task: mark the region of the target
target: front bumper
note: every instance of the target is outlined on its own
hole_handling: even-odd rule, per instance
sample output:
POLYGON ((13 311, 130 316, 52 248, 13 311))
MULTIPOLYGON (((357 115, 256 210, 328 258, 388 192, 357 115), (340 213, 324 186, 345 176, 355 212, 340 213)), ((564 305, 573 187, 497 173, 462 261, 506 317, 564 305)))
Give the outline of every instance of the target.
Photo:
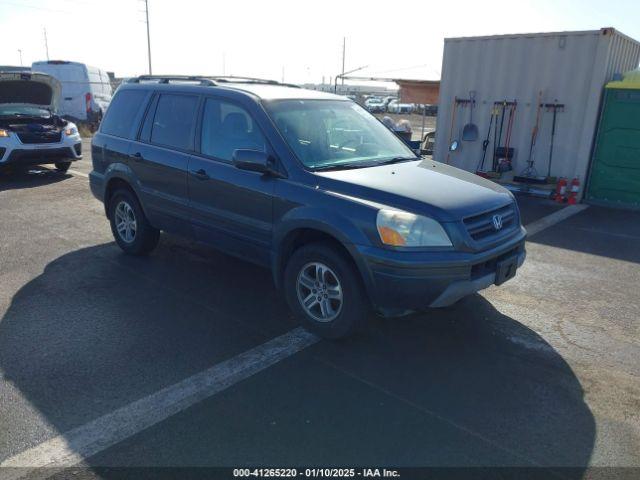
POLYGON ((369 295, 374 307, 383 314, 391 316, 409 312, 449 306, 466 296, 488 287, 496 282, 496 263, 504 259, 516 257, 518 268, 522 265, 526 257, 525 246, 526 231, 521 226, 519 231, 498 247, 483 252, 473 253, 444 251, 440 252, 417 252, 397 251, 373 247, 356 247, 362 261, 360 263, 369 295))
POLYGON ((62 141, 54 143, 32 144, 22 144, 14 134, 0 142, 0 166, 9 165, 32 165, 54 163, 61 161, 74 161, 82 158, 82 144, 79 136, 64 137, 62 141))

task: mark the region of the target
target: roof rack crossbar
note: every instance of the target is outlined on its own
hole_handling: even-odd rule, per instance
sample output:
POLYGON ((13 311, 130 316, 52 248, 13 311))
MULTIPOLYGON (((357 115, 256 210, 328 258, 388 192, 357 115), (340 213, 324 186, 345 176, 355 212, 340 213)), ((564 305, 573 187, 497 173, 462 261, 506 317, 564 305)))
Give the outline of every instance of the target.
POLYGON ((232 82, 241 83, 256 83, 276 85, 280 83, 274 80, 258 78, 251 77, 237 76, 216 76, 211 78, 213 78, 217 81, 227 83, 234 83, 232 82))
POLYGON ((159 83, 167 84, 171 81, 199 82, 201 85, 216 86, 217 84, 214 80, 208 77, 201 76, 179 75, 141 75, 137 77, 132 78, 127 82, 132 83, 139 83, 142 81, 151 81, 155 80, 159 83))
POLYGON ((235 76, 214 76, 213 79, 221 83, 252 83, 256 84, 277 85, 297 88, 301 87, 298 85, 276 81, 276 80, 257 78, 253 77, 235 76))
POLYGON ((156 81, 159 83, 166 84, 172 81, 199 82, 201 85, 216 86, 222 83, 244 83, 285 86, 289 87, 300 88, 298 84, 282 83, 275 80, 240 76, 210 76, 188 75, 141 75, 129 79, 127 83, 139 83, 143 81, 156 81))

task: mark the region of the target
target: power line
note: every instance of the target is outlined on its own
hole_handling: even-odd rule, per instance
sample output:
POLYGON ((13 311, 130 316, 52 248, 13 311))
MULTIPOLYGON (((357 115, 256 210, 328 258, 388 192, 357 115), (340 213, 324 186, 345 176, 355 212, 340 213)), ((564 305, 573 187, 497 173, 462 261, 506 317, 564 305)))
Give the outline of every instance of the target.
POLYGON ((396 72, 410 70, 420 68, 433 66, 430 64, 419 64, 421 65, 416 65, 387 70, 383 71, 374 72, 373 75, 377 75, 396 72))

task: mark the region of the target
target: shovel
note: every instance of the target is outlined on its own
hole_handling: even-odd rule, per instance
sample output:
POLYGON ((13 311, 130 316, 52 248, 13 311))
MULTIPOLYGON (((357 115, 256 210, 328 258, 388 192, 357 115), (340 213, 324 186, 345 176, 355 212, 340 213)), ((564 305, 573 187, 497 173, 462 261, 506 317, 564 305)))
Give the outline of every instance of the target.
POLYGON ((463 141, 476 141, 478 138, 478 127, 473 122, 473 118, 472 118, 475 101, 475 91, 469 92, 470 100, 470 117, 469 122, 463 127, 462 138, 463 141))

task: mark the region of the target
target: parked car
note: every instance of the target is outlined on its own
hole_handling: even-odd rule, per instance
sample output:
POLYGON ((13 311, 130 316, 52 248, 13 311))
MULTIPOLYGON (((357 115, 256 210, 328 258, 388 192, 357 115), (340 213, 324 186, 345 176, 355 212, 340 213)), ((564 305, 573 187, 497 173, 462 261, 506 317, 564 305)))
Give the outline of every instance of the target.
POLYGON ((0 72, 0 167, 42 164, 54 164, 59 171, 67 171, 72 161, 81 159, 81 139, 75 124, 60 117, 57 113, 57 103, 61 89, 60 83, 55 78, 41 73, 19 72, 0 72))
POLYGON ((112 90, 108 74, 104 71, 78 62, 52 60, 50 61, 40 61, 32 63, 32 70, 48 74, 58 79, 62 85, 61 100, 59 109, 61 115, 75 122, 86 122, 96 124, 100 122, 111 100, 112 90))
POLYGON ((369 112, 374 113, 381 113, 386 111, 384 100, 380 98, 376 97, 371 97, 365 101, 365 106, 369 112))
MULTIPOLYGON (((333 338, 350 335, 365 321, 371 307, 383 315, 400 315, 409 311, 448 306, 463 297, 494 284, 499 285, 513 277, 525 258, 525 235, 514 196, 506 189, 474 174, 416 156, 396 135, 360 106, 340 96, 263 81, 196 77, 141 77, 121 85, 92 143, 93 169, 89 176, 92 193, 103 203, 116 242, 124 252, 137 255, 149 253, 156 247, 161 230, 208 243, 219 250, 272 269, 274 283, 282 290, 291 309, 306 327, 321 336, 333 338)), ((248 301, 261 292, 246 292, 248 301)))
POLYGON ((397 100, 397 97, 393 96, 387 96, 383 98, 384 106, 385 106, 385 110, 386 112, 389 103, 394 100, 397 100))
POLYGON ((415 113, 422 114, 420 115, 424 114, 427 116, 437 116, 438 106, 434 104, 416 104, 415 109, 415 113))
POLYGON ((415 104, 407 103, 402 103, 397 100, 391 100, 387 106, 387 112, 391 113, 402 114, 409 114, 414 112, 415 108, 415 104))

